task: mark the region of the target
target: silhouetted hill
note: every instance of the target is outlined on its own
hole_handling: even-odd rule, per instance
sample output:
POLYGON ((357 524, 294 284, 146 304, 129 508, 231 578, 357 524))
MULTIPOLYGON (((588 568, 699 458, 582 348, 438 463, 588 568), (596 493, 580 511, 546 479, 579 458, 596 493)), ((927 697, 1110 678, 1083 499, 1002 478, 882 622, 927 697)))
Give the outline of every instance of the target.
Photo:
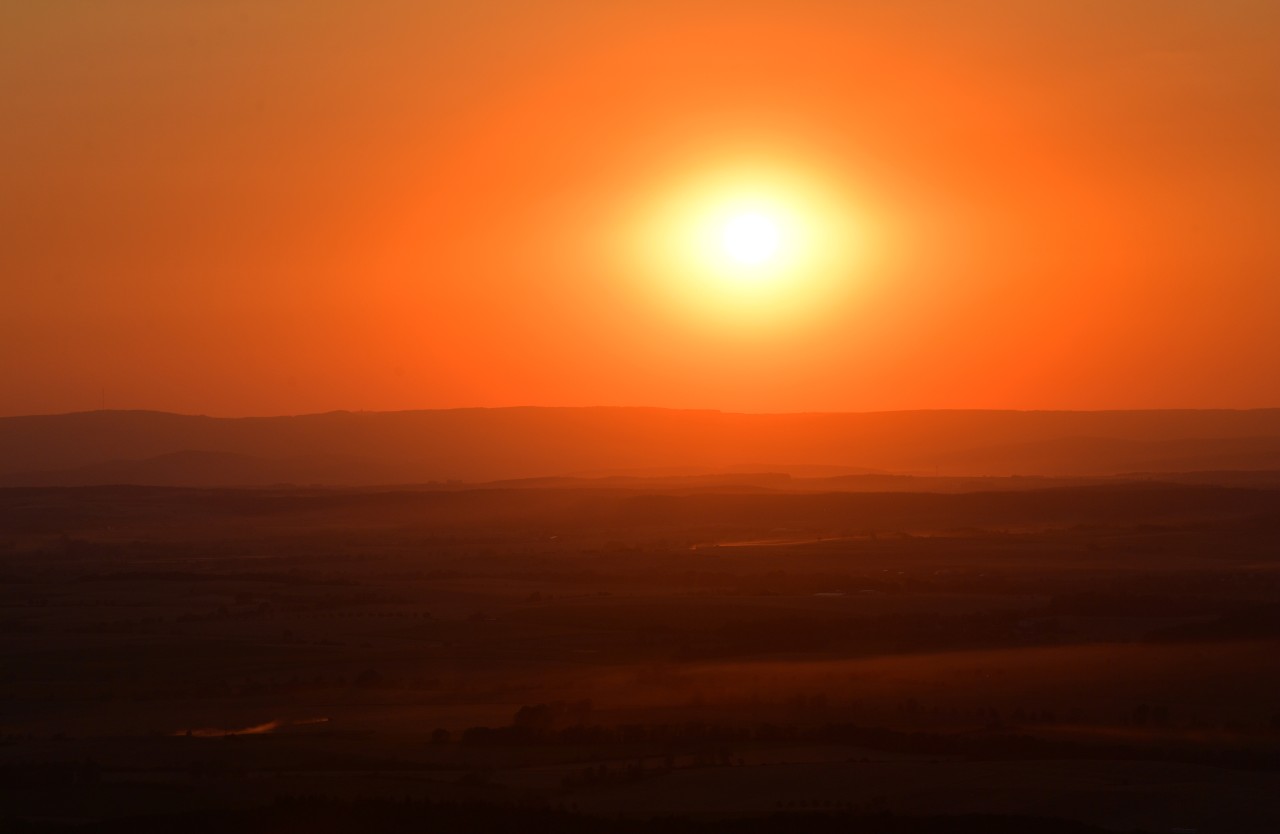
POLYGON ((1280 409, 1085 412, 931 411, 842 414, 743 414, 639 408, 510 408, 364 413, 339 412, 299 416, 235 419, 136 411, 110 411, 0 418, 0 482, 12 485, 90 484, 112 482, 202 485, 290 483, 341 484, 405 483, 458 480, 471 482, 608 472, 617 475, 653 473, 781 472, 803 476, 825 466, 847 471, 979 476, 994 475, 1098 476, 1131 471, 1243 470, 1280 468, 1280 409))
POLYGON ((1091 475, 1133 471, 1157 472, 1198 471, 1214 469, 1233 470, 1280 469, 1280 437, 1228 437, 1217 437, 1146 440, 1106 437, 1073 437, 979 448, 937 456, 938 466, 949 472, 960 471, 993 475, 1040 474, 1091 475))
POLYGON ((296 485, 362 485, 395 482, 398 474, 393 467, 380 468, 370 462, 334 457, 317 456, 282 459, 267 459, 234 453, 185 450, 137 460, 117 460, 66 469, 16 473, 0 475, 0 486, 82 486, 124 484, 198 487, 296 485))

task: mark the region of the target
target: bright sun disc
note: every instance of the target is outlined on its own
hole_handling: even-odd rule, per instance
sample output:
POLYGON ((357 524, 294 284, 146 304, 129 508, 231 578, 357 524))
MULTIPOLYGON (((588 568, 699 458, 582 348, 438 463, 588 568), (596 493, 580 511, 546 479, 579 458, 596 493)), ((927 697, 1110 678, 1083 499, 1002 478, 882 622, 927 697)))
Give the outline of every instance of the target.
POLYGON ((761 212, 746 212, 732 215, 723 225, 721 236, 721 244, 725 253, 733 260, 746 265, 756 265, 771 261, 778 253, 781 235, 778 224, 774 218, 761 212))
POLYGON ((846 291, 857 263, 863 260, 865 222, 845 202, 843 196, 819 179, 762 165, 737 167, 687 181, 651 204, 643 223, 638 224, 634 260, 638 277, 702 323, 715 322, 735 328, 797 324, 829 310, 846 291))

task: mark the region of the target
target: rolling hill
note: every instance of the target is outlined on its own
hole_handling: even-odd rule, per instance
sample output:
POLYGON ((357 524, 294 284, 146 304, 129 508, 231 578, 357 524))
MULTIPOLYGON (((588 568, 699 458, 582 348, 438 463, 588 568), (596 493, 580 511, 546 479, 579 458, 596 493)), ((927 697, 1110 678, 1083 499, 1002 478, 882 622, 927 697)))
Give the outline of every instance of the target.
POLYGON ((506 408, 363 413, 343 412, 283 417, 223 418, 140 411, 106 411, 0 418, 0 484, 18 486, 126 483, 203 486, 287 483, 360 485, 454 481, 471 482, 593 474, 624 476, 778 472, 796 475, 892 473, 937 476, 1096 476, 1130 472, 1280 469, 1280 409, 1086 412, 932 411, 832 414, 747 414, 638 408, 506 408))

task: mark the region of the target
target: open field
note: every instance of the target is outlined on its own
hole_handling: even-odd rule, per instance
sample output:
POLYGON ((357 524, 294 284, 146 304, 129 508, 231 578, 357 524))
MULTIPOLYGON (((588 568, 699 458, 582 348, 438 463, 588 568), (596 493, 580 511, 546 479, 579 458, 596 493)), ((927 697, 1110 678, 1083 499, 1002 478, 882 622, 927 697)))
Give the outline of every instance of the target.
POLYGON ((761 813, 1010 814, 1062 818, 1115 829, 1265 832, 1280 822, 1280 492, 1257 488, 1120 484, 1026 492, 790 495, 648 490, 179 490, 148 488, 12 489, 0 495, 0 629, 4 804, 9 820, 111 820, 137 814, 259 807, 282 795, 522 802, 598 815, 674 814, 704 818, 761 813))

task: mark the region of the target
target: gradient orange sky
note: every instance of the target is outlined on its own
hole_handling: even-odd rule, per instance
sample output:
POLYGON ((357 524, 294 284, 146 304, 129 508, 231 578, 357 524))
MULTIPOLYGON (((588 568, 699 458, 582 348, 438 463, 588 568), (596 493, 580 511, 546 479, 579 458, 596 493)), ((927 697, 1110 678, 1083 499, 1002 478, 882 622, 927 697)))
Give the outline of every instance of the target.
POLYGON ((504 405, 647 405, 761 411, 998 408, 1252 407, 1280 403, 1280 5, 1268 0, 891 0, 835 2, 547 2, 44 0, 0 3, 0 414, 136 407, 224 415, 504 405), (803 309, 748 323, 670 291, 682 274, 657 275, 625 242, 669 196, 739 164, 766 166, 814 183, 849 211, 865 249, 803 309))

